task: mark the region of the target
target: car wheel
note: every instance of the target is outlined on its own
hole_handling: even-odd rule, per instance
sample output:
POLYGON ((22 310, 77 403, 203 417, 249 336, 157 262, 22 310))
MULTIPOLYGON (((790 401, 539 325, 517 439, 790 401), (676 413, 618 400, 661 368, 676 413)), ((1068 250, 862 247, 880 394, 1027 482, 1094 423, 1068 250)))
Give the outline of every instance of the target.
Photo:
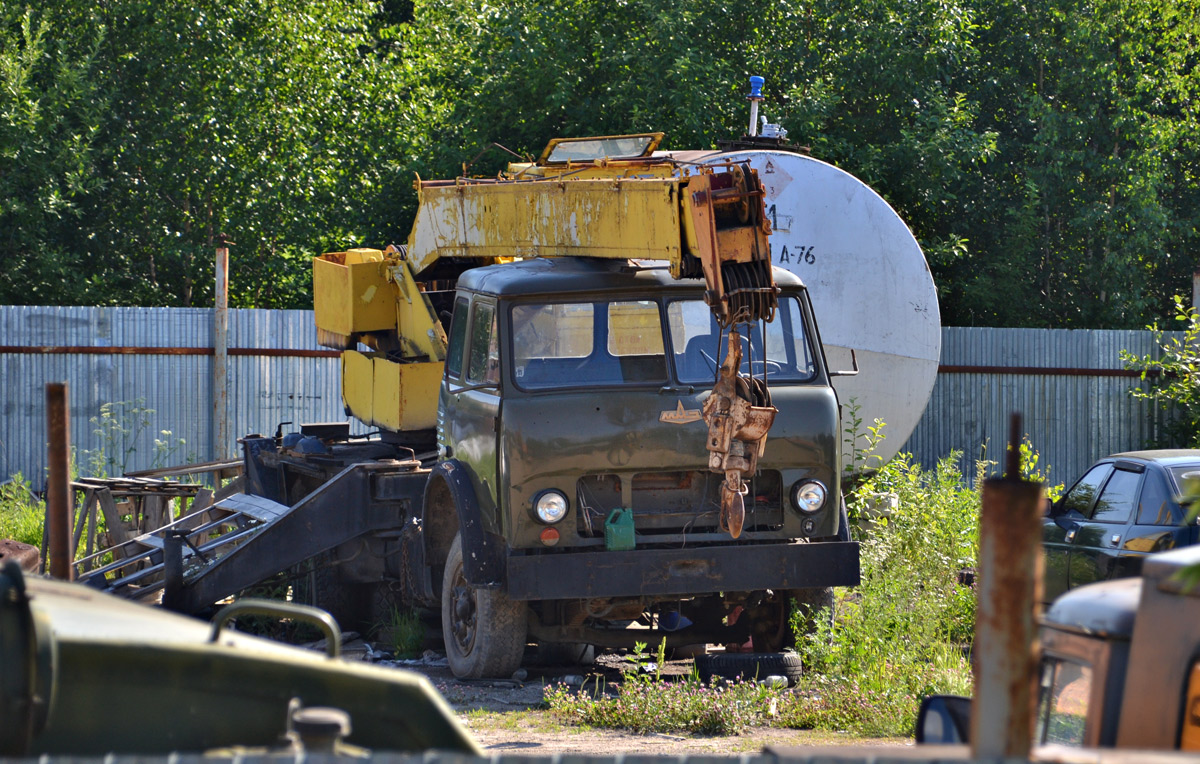
POLYGON ((446 562, 442 590, 442 628, 448 662, 453 673, 457 678, 510 677, 520 666, 527 638, 526 606, 524 602, 511 600, 499 589, 474 588, 466 580, 463 569, 462 535, 456 535, 446 562))

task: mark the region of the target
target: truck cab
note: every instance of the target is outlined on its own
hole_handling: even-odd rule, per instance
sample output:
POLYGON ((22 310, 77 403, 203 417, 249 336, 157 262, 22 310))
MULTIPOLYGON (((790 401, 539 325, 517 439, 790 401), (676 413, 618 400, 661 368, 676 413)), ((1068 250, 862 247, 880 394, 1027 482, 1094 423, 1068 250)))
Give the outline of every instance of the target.
POLYGON ((1047 610, 1042 631, 1043 655, 1038 726, 1042 742, 1093 747, 1200 751, 1200 613, 1200 588, 1196 587, 1200 550, 1192 547, 1145 558, 1142 577, 1101 583, 1079 588, 1061 597, 1047 610))
MULTIPOLYGON (((433 485, 441 479, 460 487, 439 493, 426 502, 426 526, 433 550, 446 549, 442 602, 452 664, 454 634, 492 627, 481 614, 506 607, 508 612, 528 609, 531 634, 543 643, 631 646, 634 641, 666 638, 669 643, 752 641, 765 651, 787 643, 787 598, 793 590, 819 591, 858 582, 857 545, 848 540, 840 494, 839 404, 830 382, 806 289, 795 275, 777 269, 778 310, 744 337, 742 372, 766 390, 779 412, 745 496, 745 530, 736 541, 719 526, 721 475, 709 469, 702 415, 727 339, 704 301, 704 282, 673 277, 662 263, 547 258, 467 270, 459 277, 436 421, 440 463, 434 468, 433 485), (457 542, 429 533, 433 516, 459 518, 457 542), (457 575, 452 543, 476 550, 457 575), (690 626, 670 631, 660 628, 665 614, 690 626), (630 621, 641 621, 653 631, 625 629, 630 621), (728 624, 735 608, 749 615, 728 624), (438 509, 438 495, 455 508, 438 509)), ((483 633, 462 643, 467 653, 483 633)))

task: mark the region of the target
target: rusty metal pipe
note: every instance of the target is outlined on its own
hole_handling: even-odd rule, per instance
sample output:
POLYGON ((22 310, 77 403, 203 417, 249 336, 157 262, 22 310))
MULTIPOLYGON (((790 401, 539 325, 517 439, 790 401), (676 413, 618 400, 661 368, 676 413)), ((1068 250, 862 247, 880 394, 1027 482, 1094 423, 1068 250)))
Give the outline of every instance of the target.
POLYGON ((212 460, 221 460, 228 457, 228 413, 227 406, 228 392, 227 383, 228 329, 228 248, 223 244, 216 249, 216 271, 214 325, 213 402, 212 419, 213 445, 212 460))
POLYGON ((975 699, 972 705, 970 739, 974 760, 1027 759, 1032 747, 1037 695, 1037 630, 1034 610, 1041 599, 1042 581, 1041 530, 1040 517, 1045 495, 1042 484, 1019 479, 1019 418, 1014 421, 1008 477, 987 479, 982 490, 982 497, 976 625, 973 659, 975 699))
POLYGON ((46 514, 49 541, 50 573, 52 577, 65 580, 72 580, 73 550, 71 544, 71 527, 73 523, 72 495, 69 486, 69 426, 68 385, 64 382, 46 384, 46 398, 48 445, 48 474, 46 514))

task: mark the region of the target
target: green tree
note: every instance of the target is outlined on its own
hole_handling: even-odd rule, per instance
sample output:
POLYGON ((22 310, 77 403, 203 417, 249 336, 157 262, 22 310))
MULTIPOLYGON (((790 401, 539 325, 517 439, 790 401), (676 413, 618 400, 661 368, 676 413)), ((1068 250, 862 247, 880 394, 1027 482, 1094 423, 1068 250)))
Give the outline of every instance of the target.
POLYGON ((971 257, 936 273, 943 290, 943 310, 950 323, 1074 327, 1137 327, 1169 309, 1171 295, 1185 287, 1192 268, 1197 215, 1196 152, 1197 141, 1195 52, 1199 22, 1192 2, 1171 0, 1059 0, 1022 6, 985 0, 978 3, 978 47, 985 65, 972 74, 969 90, 977 104, 981 128, 998 134, 998 155, 965 190, 980 200, 961 231, 972 240, 971 257))
POLYGON ((249 0, 171 4, 121 0, 95 5, 68 0, 52 0, 42 8, 49 27, 104 41, 96 49, 88 84, 105 98, 104 120, 96 129, 93 152, 104 190, 80 205, 78 226, 87 234, 72 242, 80 299, 97 304, 208 305, 213 287, 213 252, 222 232, 231 239, 231 303, 242 306, 306 306, 309 302, 309 256, 325 247, 344 246, 370 238, 375 196, 396 140, 388 115, 398 104, 391 70, 370 54, 381 18, 375 5, 365 1, 249 0))
MULTIPOLYGON (((853 4, 824 0, 806 6, 757 0, 731 8, 718 0, 624 0, 612 3, 589 0, 520 0, 495 6, 460 0, 419 3, 405 58, 423 74, 416 79, 436 83, 442 100, 431 104, 439 127, 429 148, 444 161, 432 169, 450 173, 493 141, 521 153, 536 154, 551 136, 658 130, 666 132, 670 149, 710 148, 745 131, 747 76, 762 73, 769 82, 764 112, 781 121, 820 158, 832 160, 878 187, 918 229, 918 235, 937 257, 954 258, 964 245, 960 236, 950 235, 947 221, 963 214, 963 205, 949 195, 957 182, 993 153, 993 135, 975 128, 975 109, 952 79, 977 57, 971 46, 971 18, 960 4, 909 0, 882 0, 853 4)), ((504 158, 498 156, 483 172, 493 171, 504 158)))
POLYGON ((1155 336, 1158 352, 1140 357, 1126 350, 1121 350, 1121 358, 1127 367, 1141 372, 1142 387, 1131 390, 1133 397, 1152 402, 1159 410, 1161 419, 1156 445, 1165 448, 1200 448, 1200 317, 1195 309, 1188 306, 1180 296, 1174 296, 1174 319, 1178 325, 1173 332, 1164 329, 1156 322, 1147 327, 1155 336))
POLYGON ((103 187, 95 162, 95 136, 106 106, 94 83, 95 56, 99 35, 57 36, 44 15, 31 10, 0 3, 0 267, 7 276, 0 285, 0 303, 57 302, 63 293, 74 294, 74 270, 79 266, 80 218, 89 201, 97 197, 103 187))

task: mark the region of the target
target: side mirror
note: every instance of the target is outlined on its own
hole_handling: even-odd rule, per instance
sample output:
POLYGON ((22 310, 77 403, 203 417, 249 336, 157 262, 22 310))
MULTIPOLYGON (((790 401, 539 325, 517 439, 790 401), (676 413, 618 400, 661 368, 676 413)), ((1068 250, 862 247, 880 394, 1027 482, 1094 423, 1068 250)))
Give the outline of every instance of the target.
POLYGON ((1043 517, 1052 517, 1055 515, 1056 503, 1047 497, 1044 501, 1043 509, 1042 513, 1043 517))
POLYGON ((971 698, 948 695, 933 695, 924 698, 919 709, 915 732, 915 739, 917 744, 965 744, 969 742, 969 723, 971 707, 971 698))
POLYGON ((1051 501, 1047 498, 1047 505, 1046 516, 1052 518, 1057 518, 1068 514, 1067 510, 1064 506, 1065 496, 1055 501, 1051 501))

